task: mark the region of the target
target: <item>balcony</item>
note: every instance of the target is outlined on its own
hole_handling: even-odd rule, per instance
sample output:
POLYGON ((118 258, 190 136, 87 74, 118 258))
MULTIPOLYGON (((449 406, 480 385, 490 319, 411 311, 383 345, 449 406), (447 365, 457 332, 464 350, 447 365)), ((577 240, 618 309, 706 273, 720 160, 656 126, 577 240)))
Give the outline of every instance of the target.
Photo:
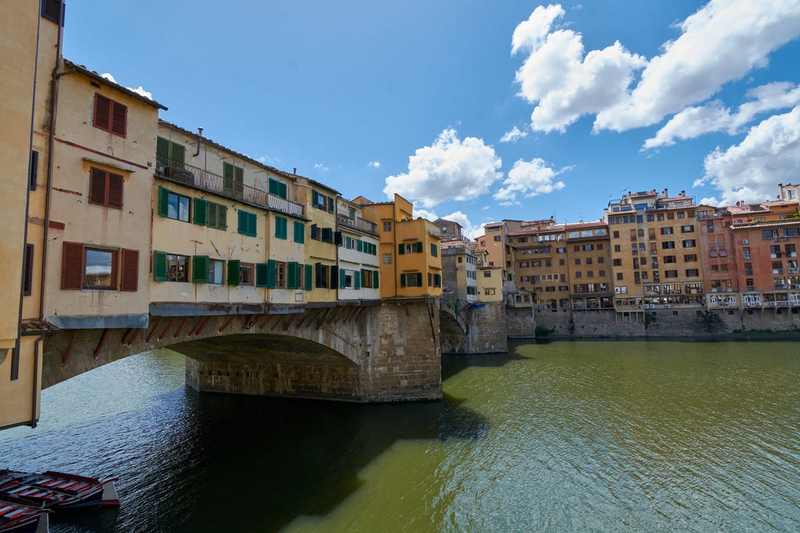
POLYGON ((343 216, 338 216, 337 220, 339 224, 377 235, 377 226, 373 223, 360 218, 351 219, 351 218, 343 216))
POLYGON ((171 166, 165 166, 161 160, 157 162, 155 176, 176 183, 192 187, 234 200, 238 200, 267 209, 281 212, 290 215, 300 217, 304 217, 304 209, 302 205, 264 191, 224 177, 185 163, 170 160, 171 166))

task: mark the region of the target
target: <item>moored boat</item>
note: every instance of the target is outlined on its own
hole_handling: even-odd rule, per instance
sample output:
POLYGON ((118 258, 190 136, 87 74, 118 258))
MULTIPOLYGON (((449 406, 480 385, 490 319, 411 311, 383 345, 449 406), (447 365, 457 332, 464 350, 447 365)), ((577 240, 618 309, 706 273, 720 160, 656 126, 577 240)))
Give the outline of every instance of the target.
POLYGON ((51 511, 40 507, 32 507, 29 502, 11 497, 0 499, 0 533, 47 533, 49 529, 49 515, 51 511))
POLYGON ((9 470, 0 470, 0 498, 11 497, 29 502, 33 505, 56 509, 69 509, 94 506, 119 506, 120 504, 114 483, 119 478, 99 479, 51 471, 39 474, 13 471, 9 470))

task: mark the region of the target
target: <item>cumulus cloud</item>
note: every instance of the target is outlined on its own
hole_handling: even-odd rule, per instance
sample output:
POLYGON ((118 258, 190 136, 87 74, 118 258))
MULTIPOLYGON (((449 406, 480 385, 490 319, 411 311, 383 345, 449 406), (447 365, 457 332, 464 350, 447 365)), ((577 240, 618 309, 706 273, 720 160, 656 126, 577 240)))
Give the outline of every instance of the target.
POLYGON ((321 163, 316 163, 313 168, 316 170, 324 171, 328 171, 329 169, 330 168, 326 166, 321 163))
POLYGON ((109 73, 103 73, 102 72, 101 77, 110 81, 113 83, 117 83, 113 75, 109 73))
POLYGON ((282 161, 278 158, 273 156, 260 156, 256 158, 256 159, 263 164, 273 166, 277 166, 282 161))
MULTIPOLYGON (((148 99, 153 100, 152 93, 148 92, 141 86, 137 87, 139 88, 126 87, 127 89, 144 97, 148 99)), ((112 74, 106 72, 101 74, 101 77, 115 84, 119 84, 115 78, 112 74)))
POLYGON ((752 128, 742 142, 723 151, 719 148, 705 157, 704 165, 705 176, 695 182, 694 186, 701 186, 707 183, 712 185, 722 192, 721 204, 729 205, 738 201, 751 202, 762 201, 775 196, 778 183, 786 183, 797 179, 797 170, 800 166, 800 105, 787 113, 771 116, 752 128))
POLYGON ((489 186, 504 175, 499 170, 502 163, 492 147, 485 144, 482 139, 467 137, 461 140, 454 129, 450 128, 443 131, 431 145, 417 149, 414 155, 409 156, 408 172, 385 178, 386 185, 383 191, 390 199, 396 193, 417 203, 424 208, 430 208, 446 200, 469 200, 489 192, 489 186))
POLYGON ((701 199, 698 205, 700 205, 719 206, 720 204, 719 200, 715 197, 711 196, 713 197, 706 197, 701 199))
POLYGON ((625 100, 600 112, 595 122, 595 129, 621 131, 651 125, 691 104, 703 101, 717 92, 725 82, 741 78, 754 68, 766 66, 768 54, 800 35, 800 0, 712 0, 677 26, 682 32, 678 38, 665 44, 663 53, 651 60, 643 72, 639 83, 625 100))
POLYGON ((512 205, 517 202, 517 196, 527 198, 550 193, 556 190, 564 189, 565 184, 561 181, 555 181, 556 177, 571 167, 567 167, 557 171, 547 166, 545 161, 539 158, 535 158, 527 162, 521 159, 515 162, 507 177, 503 182, 501 188, 492 196, 503 205, 512 205))
MULTIPOLYGON (((520 86, 519 95, 536 106, 531 116, 533 130, 563 131, 583 115, 596 115, 593 129, 620 131, 652 125, 690 105, 702 102, 715 94, 728 81, 739 79, 755 68, 766 67, 769 54, 800 35, 800 0, 712 0, 677 25, 680 35, 662 46, 663 52, 650 60, 627 51, 619 42, 600 50, 585 52, 581 33, 553 27, 566 12, 560 5, 538 6, 527 20, 518 25, 512 36, 512 54, 525 52, 529 55, 515 75, 520 86), (640 79, 634 76, 641 70, 640 79)), ((703 110, 705 119, 714 125, 713 108, 703 110)))
POLYGON ((726 132, 731 135, 738 133, 759 114, 770 111, 792 107, 800 102, 800 88, 788 82, 775 82, 749 90, 746 95, 752 100, 743 104, 735 111, 725 108, 721 102, 716 100, 703 106, 686 108, 671 118, 653 137, 645 141, 643 150, 675 144, 676 140, 685 140, 695 138, 710 132, 726 132))
POLYGON ((583 115, 597 113, 605 109, 621 104, 628 95, 628 88, 633 80, 633 73, 647 64, 644 57, 630 53, 618 42, 602 50, 594 50, 585 55, 581 35, 571 30, 551 30, 555 21, 563 16, 565 12, 559 4, 546 7, 540 6, 535 9, 528 20, 517 26, 512 37, 512 54, 527 52, 528 56, 516 74, 516 82, 520 84, 519 96, 536 105, 531 116, 531 129, 542 131, 563 131, 583 115))
POLYGON ((413 211, 414 218, 423 218, 428 220, 432 222, 440 218, 434 211, 418 208, 415 205, 413 211))
POLYGON ((507 143, 509 142, 514 143, 518 140, 527 136, 529 132, 519 130, 516 125, 511 130, 507 132, 500 138, 499 142, 503 143, 507 143))
POLYGON ((379 161, 372 161, 367 163, 367 166, 374 168, 380 168, 381 164, 379 161))

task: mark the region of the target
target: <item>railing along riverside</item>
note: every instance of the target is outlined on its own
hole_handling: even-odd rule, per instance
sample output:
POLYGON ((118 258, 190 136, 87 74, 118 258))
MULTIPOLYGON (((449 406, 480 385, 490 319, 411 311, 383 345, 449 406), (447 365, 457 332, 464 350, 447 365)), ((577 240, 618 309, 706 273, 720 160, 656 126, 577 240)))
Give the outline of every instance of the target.
POLYGON ((221 176, 203 169, 175 160, 169 160, 170 166, 164 168, 164 161, 159 161, 156 172, 159 176, 164 177, 178 183, 189 184, 206 191, 233 199, 242 201, 295 216, 304 216, 304 209, 302 205, 296 203, 254 187, 221 176))
POLYGON ((373 223, 360 218, 352 219, 348 217, 339 216, 337 218, 339 223, 344 225, 362 230, 370 233, 377 234, 377 226, 373 223))

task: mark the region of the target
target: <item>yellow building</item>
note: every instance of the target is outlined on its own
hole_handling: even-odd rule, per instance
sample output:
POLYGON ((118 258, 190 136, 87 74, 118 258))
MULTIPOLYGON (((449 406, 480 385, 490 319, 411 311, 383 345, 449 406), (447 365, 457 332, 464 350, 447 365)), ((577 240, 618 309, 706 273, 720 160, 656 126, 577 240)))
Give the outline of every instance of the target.
POLYGON ((338 295, 339 275, 337 261, 337 247, 335 243, 337 200, 339 193, 335 190, 325 185, 307 177, 297 176, 298 200, 303 205, 308 218, 309 232, 305 247, 305 261, 307 270, 312 273, 312 279, 307 275, 306 279, 313 283, 309 298, 309 302, 336 302, 338 295))
POLYGON ((478 301, 487 303, 490 302, 504 302, 502 272, 502 267, 498 266, 492 266, 485 263, 479 263, 477 271, 477 283, 478 301))
POLYGON ((617 310, 624 312, 673 307, 702 307, 704 300, 704 288, 699 236, 696 218, 696 206, 692 198, 686 196, 683 191, 676 197, 670 197, 666 188, 660 195, 656 190, 627 194, 620 200, 610 202, 604 215, 609 228, 614 289, 614 305, 617 310))
POLYGON ((309 286, 306 281, 304 246, 306 235, 306 222, 303 205, 292 200, 297 197, 295 180, 279 171, 194 133, 161 120, 158 131, 153 205, 152 280, 150 287, 151 308, 155 315, 191 315, 229 312, 234 305, 251 303, 250 312, 262 312, 264 302, 276 305, 305 303, 309 286))
POLYGON ((378 255, 379 239, 376 224, 363 218, 362 206, 348 201, 339 196, 337 210, 337 231, 334 239, 338 246, 338 269, 339 273, 338 300, 380 300, 380 267, 378 255))
POLYGON ((570 299, 571 310, 613 309, 613 298, 610 245, 607 225, 603 221, 568 224, 563 225, 566 245, 570 299))
MULTIPOLYGON (((40 271, 34 268, 36 261, 41 264, 41 231, 30 231, 30 225, 24 222, 33 214, 29 212, 29 201, 34 204, 33 213, 37 212, 41 194, 34 194, 41 185, 42 145, 46 145, 46 137, 33 137, 34 124, 50 123, 43 110, 49 95, 47 84, 54 66, 61 26, 62 12, 40 14, 41 2, 27 1, 4 4, 0 25, 0 102, 0 161, 5 177, 0 182, 0 190, 6 204, 0 215, 3 232, 0 248, 0 289, 5 298, 0 315, 0 428, 23 424, 35 425, 38 418, 38 401, 41 371, 41 354, 36 351, 40 345, 34 336, 21 337, 22 301, 38 294, 40 271), (37 71, 37 56, 41 60, 37 71)), ((34 307, 38 319, 38 295, 34 307)), ((40 225, 44 219, 35 216, 40 225)))
POLYGON ((567 253, 564 228, 548 219, 525 222, 516 222, 514 230, 508 232, 507 238, 512 266, 507 275, 514 281, 519 293, 513 294, 510 304, 516 307, 528 307, 534 304, 542 308, 546 307, 550 309, 567 308, 569 304, 569 267, 567 263, 567 253))
POLYGON ((362 206, 364 218, 376 223, 380 238, 379 257, 381 261, 381 298, 397 297, 442 296, 442 274, 440 230, 434 223, 421 218, 413 219, 413 204, 395 193, 394 202, 373 203, 361 196, 352 201, 362 206))

